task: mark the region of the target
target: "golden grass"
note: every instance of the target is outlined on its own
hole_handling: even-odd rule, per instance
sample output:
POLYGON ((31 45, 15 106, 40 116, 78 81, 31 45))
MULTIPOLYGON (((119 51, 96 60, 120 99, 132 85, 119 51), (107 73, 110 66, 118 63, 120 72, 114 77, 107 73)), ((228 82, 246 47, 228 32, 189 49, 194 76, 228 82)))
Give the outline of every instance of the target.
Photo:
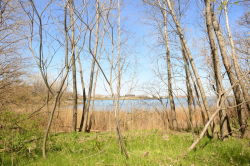
MULTIPOLYGON (((122 111, 119 113, 120 125, 122 130, 146 130, 157 129, 164 130, 168 129, 168 124, 167 115, 169 111, 163 111, 159 112, 151 111, 139 110, 135 110, 131 112, 126 112, 122 111)), ((92 127, 91 130, 98 131, 111 131, 115 129, 115 117, 113 111, 92 111, 91 114, 92 127)), ((66 132, 71 130, 72 116, 72 109, 61 109, 56 111, 53 125, 52 130, 55 132, 60 132, 64 131, 66 132)), ((188 128, 188 110, 183 111, 183 109, 178 109, 176 112, 176 116, 178 124, 179 129, 184 130, 188 128)), ((201 117, 200 110, 196 110, 193 114, 192 119, 193 119, 192 123, 194 127, 202 126, 202 121, 201 117)), ((78 109, 78 126, 79 128, 80 120, 82 115, 82 111, 78 109)))
MULTIPOLYGON (((121 129, 124 131, 129 130, 151 130, 153 129, 166 130, 169 128, 168 119, 169 110, 162 110, 157 112, 153 110, 149 111, 135 109, 130 112, 120 111, 119 117, 121 129)), ((113 111, 91 111, 91 116, 92 126, 91 130, 98 131, 113 131, 115 128, 115 117, 113 111)), ((51 130, 53 132, 67 132, 71 131, 72 117, 72 109, 64 105, 56 110, 51 130)), ((189 115, 187 107, 184 109, 180 107, 176 107, 176 117, 179 129, 184 130, 188 129, 189 119, 188 115, 189 115)), ((51 110, 52 104, 48 109, 45 107, 34 116, 34 120, 38 120, 43 123, 41 123, 41 127, 46 127, 47 122, 49 114, 48 110, 51 110)), ((201 109, 196 106, 196 110, 192 114, 192 124, 194 128, 197 128, 204 125, 202 124, 201 109)), ((17 112, 31 114, 29 113, 35 110, 40 106, 28 106, 24 109, 23 107, 19 111, 16 109, 17 112)), ((82 114, 82 110, 80 108, 78 111, 78 128, 79 126, 82 114)), ((210 108, 211 111, 210 114, 212 113, 214 109, 210 108)))

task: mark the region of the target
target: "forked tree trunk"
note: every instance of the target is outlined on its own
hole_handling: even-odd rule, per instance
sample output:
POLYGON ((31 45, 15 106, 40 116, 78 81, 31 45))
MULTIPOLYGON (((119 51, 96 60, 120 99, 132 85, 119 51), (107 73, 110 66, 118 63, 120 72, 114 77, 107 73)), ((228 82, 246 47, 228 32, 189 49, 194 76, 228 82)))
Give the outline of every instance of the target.
POLYGON ((212 22, 212 24, 215 32, 220 50, 223 63, 227 73, 231 86, 234 85, 233 90, 234 95, 237 106, 236 108, 238 116, 238 120, 240 127, 241 135, 243 138, 245 131, 246 125, 244 120, 243 111, 241 105, 240 105, 243 101, 243 99, 241 95, 241 91, 240 87, 237 82, 238 82, 234 75, 229 59, 227 55, 226 47, 223 35, 216 17, 214 13, 211 8, 212 22))
MULTIPOLYGON (((89 114, 88 125, 87 123, 88 129, 86 130, 90 131, 91 129, 92 123, 93 125, 92 120, 94 120, 93 111, 94 111, 95 99, 96 92, 97 82, 99 74, 100 68, 96 68, 95 72, 94 76, 95 75, 94 81, 93 86, 94 84, 92 95, 94 100, 92 100, 91 107, 89 111, 90 111, 89 114)), ((101 46, 97 49, 102 50, 103 45, 106 31, 104 30, 102 35, 101 38, 102 38, 99 45, 101 46)), ((97 56, 97 60, 100 60, 101 58, 101 50, 100 52, 97 56)))
POLYGON ((95 99, 96 89, 98 77, 99 72, 99 68, 97 68, 97 70, 95 72, 95 76, 93 86, 94 84, 92 95, 93 101, 92 99, 91 107, 89 111, 89 117, 87 126, 88 126, 87 130, 90 131, 91 129, 93 117, 93 113, 94 109, 95 99))
MULTIPOLYGON (((220 69, 220 64, 218 54, 218 50, 215 43, 215 38, 212 24, 211 7, 211 1, 209 0, 205 0, 205 14, 207 31, 209 39, 213 64, 214 75, 214 79, 216 83, 216 86, 217 98, 219 97, 218 95, 222 93, 224 90, 222 83, 222 81, 220 69)), ((226 110, 221 109, 219 113, 220 119, 220 137, 223 138, 230 133, 231 133, 231 130, 229 124, 229 120, 226 110)), ((225 107, 225 103, 221 103, 223 109, 225 107)), ((225 96, 222 96, 222 101, 225 101, 225 96)))
POLYGON ((84 115, 83 128, 85 132, 89 132, 88 130, 89 116, 90 118, 89 113, 90 106, 92 95, 93 84, 94 76, 95 61, 94 59, 92 60, 91 71, 90 76, 89 87, 87 100, 85 112, 84 112, 85 114, 84 115))
POLYGON ((60 95, 62 92, 63 87, 68 76, 69 71, 68 56, 68 35, 67 18, 67 12, 68 0, 65 4, 64 9, 64 23, 65 47, 65 64, 66 72, 64 77, 57 92, 53 108, 50 114, 48 122, 44 136, 43 140, 42 149, 43 158, 46 158, 46 150, 47 142, 48 138, 52 123, 55 111, 60 97, 60 95))
POLYGON ((80 72, 80 76, 82 88, 83 103, 82 110, 82 115, 80 123, 79 132, 81 132, 83 127, 84 118, 86 105, 86 93, 84 81, 83 76, 82 66, 81 64, 80 57, 78 54, 78 61, 80 72))
POLYGON ((99 0, 97 0, 95 5, 96 9, 96 23, 95 38, 95 42, 94 51, 93 53, 90 47, 89 49, 90 51, 93 57, 94 57, 92 61, 91 68, 90 79, 89 83, 88 98, 87 96, 88 100, 86 106, 84 118, 83 127, 85 132, 89 132, 89 128, 88 123, 89 125, 90 116, 89 112, 91 100, 92 94, 93 85, 94 81, 94 75, 95 71, 96 59, 98 51, 99 41, 99 31, 100 19, 99 4, 99 0))

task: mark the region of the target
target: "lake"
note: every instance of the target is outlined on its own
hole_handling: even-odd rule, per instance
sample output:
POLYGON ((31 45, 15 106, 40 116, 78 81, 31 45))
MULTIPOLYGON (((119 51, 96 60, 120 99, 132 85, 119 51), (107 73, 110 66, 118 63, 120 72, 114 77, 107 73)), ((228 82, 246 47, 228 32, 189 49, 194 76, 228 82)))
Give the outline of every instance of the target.
MULTIPOLYGON (((162 109, 163 107, 159 100, 155 99, 134 99, 132 100, 120 100, 120 106, 121 110, 128 112, 130 112, 137 109, 138 110, 146 110, 148 111, 158 109, 162 109)), ((95 100, 94 109, 96 111, 111 111, 113 108, 113 100, 95 100)), ((188 98, 174 98, 174 101, 177 108, 180 107, 184 107, 184 108, 188 106, 187 99, 188 98)), ((207 97, 209 106, 211 106, 215 105, 216 101, 216 98, 214 97, 207 97)), ((165 107, 170 108, 170 104, 168 99, 162 99, 165 106, 165 107)), ((78 104, 78 109, 80 109, 82 108, 82 104, 78 104)))

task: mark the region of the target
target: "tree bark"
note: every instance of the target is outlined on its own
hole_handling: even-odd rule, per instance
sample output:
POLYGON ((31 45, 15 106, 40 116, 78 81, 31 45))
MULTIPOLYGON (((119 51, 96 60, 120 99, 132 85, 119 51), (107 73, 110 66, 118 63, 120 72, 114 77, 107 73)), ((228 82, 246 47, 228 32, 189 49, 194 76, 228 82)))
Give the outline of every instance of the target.
POLYGON ((93 58, 91 66, 90 80, 89 82, 88 99, 86 106, 85 115, 84 114, 85 118, 83 123, 83 127, 85 132, 90 132, 88 131, 89 125, 88 127, 90 115, 89 114, 90 105, 91 101, 93 85, 94 81, 94 75, 95 71, 96 59, 98 51, 99 41, 99 27, 100 23, 99 0, 97 0, 95 5, 96 9, 96 26, 95 37, 95 41, 94 52, 92 52, 92 48, 89 48, 91 55, 92 53, 93 58))
POLYGON ((91 68, 90 78, 89 87, 87 101, 85 113, 84 117, 83 128, 85 132, 89 132, 88 130, 89 114, 90 105, 92 96, 93 83, 94 77, 94 75, 95 61, 93 58, 91 68))
MULTIPOLYGON (((222 83, 222 79, 220 69, 220 64, 218 54, 218 50, 215 43, 215 39, 212 22, 211 9, 211 1, 209 0, 205 0, 205 17, 207 30, 210 46, 213 63, 214 77, 215 83, 216 81, 216 86, 217 98, 219 97, 218 95, 222 93, 224 90, 222 83)), ((230 133, 231 133, 231 129, 229 125, 229 119, 227 114, 225 110, 221 109, 219 113, 220 119, 220 134, 221 138, 223 138, 230 133)), ((224 102, 221 104, 223 108, 225 107, 225 103, 224 102)), ((222 96, 222 101, 225 101, 224 96, 222 96)))
POLYGON ((77 101, 78 97, 77 92, 77 88, 76 71, 76 65, 75 48, 75 26, 74 9, 74 0, 70 0, 69 2, 70 10, 70 15, 71 33, 71 45, 72 63, 72 71, 73 89, 73 109, 72 114, 73 112, 72 125, 72 131, 77 131, 77 101))
POLYGON ((121 83, 122 74, 121 59, 121 32, 120 15, 120 0, 118 0, 117 5, 118 10, 117 25, 117 29, 118 35, 117 33, 118 39, 117 54, 117 83, 115 106, 115 115, 116 127, 116 131, 118 138, 119 143, 121 151, 128 160, 129 156, 124 142, 120 127, 120 121, 119 117, 120 109, 120 101, 121 83))
POLYGON ((206 117, 206 121, 208 120, 209 116, 208 112, 209 110, 207 101, 204 89, 202 85, 202 83, 199 75, 195 65, 194 62, 194 60, 191 55, 190 51, 188 47, 185 39, 184 34, 180 25, 179 21, 178 21, 174 11, 171 3, 170 0, 166 0, 169 10, 175 24, 177 29, 177 33, 179 36, 181 43, 182 46, 185 52, 185 54, 184 54, 188 60, 191 65, 196 81, 197 84, 200 92, 201 96, 205 111, 206 117))
POLYGON ((234 85, 233 90, 234 95, 237 107, 236 108, 238 116, 238 121, 240 126, 241 136, 243 137, 245 133, 246 124, 243 117, 243 111, 240 104, 244 101, 243 100, 241 96, 241 91, 240 86, 236 83, 238 82, 234 75, 228 56, 227 57, 226 47, 223 35, 216 17, 214 12, 213 12, 211 8, 212 18, 212 22, 213 26, 216 36, 220 50, 223 63, 227 73, 231 86, 234 85))
POLYGON ((80 57, 78 54, 78 61, 80 72, 80 76, 82 88, 83 101, 82 114, 81 120, 80 123, 79 132, 81 132, 83 127, 84 118, 86 105, 86 93, 84 81, 83 76, 82 66, 81 64, 80 57))
POLYGON ((54 115, 58 102, 59 98, 60 98, 60 94, 62 90, 66 80, 68 76, 69 71, 68 56, 68 35, 67 18, 67 11, 68 1, 66 1, 64 8, 64 23, 65 47, 65 64, 66 72, 64 77, 60 85, 60 87, 56 95, 56 97, 54 105, 49 117, 48 123, 45 132, 43 140, 42 149, 43 158, 46 158, 46 149, 47 141, 50 130, 54 115))
POLYGON ((216 110, 211 116, 209 119, 209 120, 206 124, 198 138, 199 139, 195 139, 197 140, 193 142, 193 143, 188 149, 189 152, 192 151, 199 142, 203 137, 207 131, 209 126, 213 121, 217 114, 220 112, 221 108, 221 103, 225 102, 221 100, 221 96, 225 95, 223 94, 219 94, 219 98, 217 100, 216 110))
MULTIPOLYGON (((184 66, 186 78, 186 82, 187 96, 187 100, 189 113, 189 117, 190 125, 188 122, 188 127, 189 129, 193 128, 192 117, 192 115, 194 111, 194 100, 193 93, 190 80, 189 68, 188 63, 184 57, 184 66)), ((182 48, 182 54, 185 54, 185 52, 182 48)), ((185 55, 182 56, 185 57, 185 55)))
POLYGON ((88 129, 86 130, 90 131, 91 130, 91 126, 92 122, 91 121, 93 120, 92 116, 93 118, 93 113, 94 109, 95 99, 96 89, 97 83, 99 72, 99 68, 97 68, 95 72, 95 76, 93 85, 94 85, 92 93, 93 99, 91 105, 91 107, 89 113, 89 117, 88 121, 89 120, 87 125, 88 127, 88 129))
MULTIPOLYGON (((176 118, 176 112, 174 100, 173 94, 172 83, 172 74, 171 69, 172 69, 170 53, 168 37, 167 26, 167 11, 161 9, 161 12, 163 16, 164 34, 164 38, 166 53, 166 61, 167 67, 168 85, 168 93, 170 104, 171 119, 171 123, 170 127, 175 130, 178 129, 178 124, 176 118)), ((164 8, 166 8, 165 5, 164 8)))
POLYGON ((235 45, 232 36, 229 24, 228 14, 227 10, 228 0, 226 1, 226 5, 224 5, 224 10, 226 23, 226 27, 230 43, 231 50, 231 54, 232 60, 235 70, 236 76, 239 82, 242 92, 243 97, 246 102, 246 105, 249 112, 250 110, 250 99, 247 87, 245 85, 243 77, 244 77, 240 67, 239 64, 237 56, 236 58, 235 45))

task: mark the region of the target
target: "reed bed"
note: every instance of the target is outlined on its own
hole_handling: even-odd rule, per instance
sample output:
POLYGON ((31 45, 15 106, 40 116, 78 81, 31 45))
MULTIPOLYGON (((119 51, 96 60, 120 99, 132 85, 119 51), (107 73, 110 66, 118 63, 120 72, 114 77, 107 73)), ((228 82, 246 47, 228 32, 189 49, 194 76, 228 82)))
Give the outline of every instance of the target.
MULTIPOLYGON (((164 110, 158 111, 150 110, 152 111, 139 110, 135 109, 130 112, 120 111, 119 116, 121 129, 125 131, 130 130, 148 130, 155 129, 164 130, 168 130, 169 127, 168 118, 170 110, 164 110)), ((113 131, 115 128, 115 116, 113 111, 96 111, 92 110, 90 115, 92 124, 91 130, 96 131, 113 131)), ((60 109, 56 111, 55 116, 54 122, 52 128, 53 132, 67 132, 71 130, 72 116, 72 109, 60 109)), ((179 130, 185 130, 189 129, 188 123, 190 124, 188 113, 188 109, 176 109, 176 116, 178 124, 179 130)), ((196 111, 192 113, 192 123, 193 127, 197 128, 202 126, 201 112, 199 108, 196 111)), ((78 110, 78 127, 79 127, 82 114, 82 110, 78 110)))

